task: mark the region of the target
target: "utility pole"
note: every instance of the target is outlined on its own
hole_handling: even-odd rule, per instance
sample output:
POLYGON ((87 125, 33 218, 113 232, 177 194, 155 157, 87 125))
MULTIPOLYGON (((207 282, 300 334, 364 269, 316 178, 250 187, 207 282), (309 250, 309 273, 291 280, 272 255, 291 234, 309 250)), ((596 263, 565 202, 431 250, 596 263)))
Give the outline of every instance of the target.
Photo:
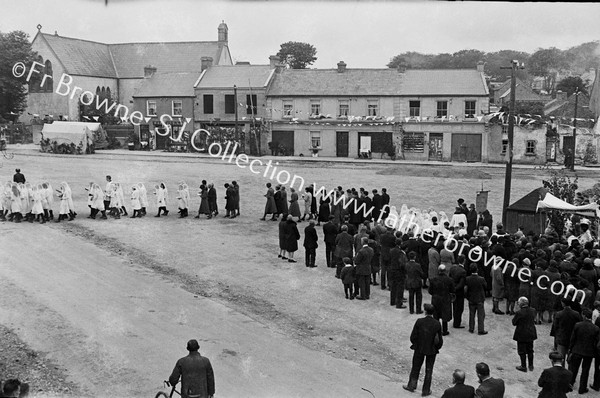
POLYGON ((571 164, 570 165, 570 169, 571 171, 575 171, 575 165, 576 143, 576 135, 577 117, 578 99, 579 89, 580 88, 576 87, 574 95, 575 95, 575 107, 574 111, 573 130, 572 156, 571 164))
POLYGON ((233 86, 234 90, 234 94, 235 114, 235 131, 234 135, 236 143, 238 140, 238 109, 237 90, 237 86, 235 85, 233 86))
POLYGON ((514 124, 516 100, 516 80, 515 71, 518 69, 524 69, 524 64, 520 63, 516 60, 511 60, 511 67, 501 67, 501 69, 511 69, 511 85, 510 102, 508 122, 508 144, 507 153, 508 157, 505 175, 505 185, 503 206, 502 215, 502 224, 506 226, 507 218, 507 214, 506 210, 510 204, 510 199, 512 176, 513 147, 514 135, 514 124))

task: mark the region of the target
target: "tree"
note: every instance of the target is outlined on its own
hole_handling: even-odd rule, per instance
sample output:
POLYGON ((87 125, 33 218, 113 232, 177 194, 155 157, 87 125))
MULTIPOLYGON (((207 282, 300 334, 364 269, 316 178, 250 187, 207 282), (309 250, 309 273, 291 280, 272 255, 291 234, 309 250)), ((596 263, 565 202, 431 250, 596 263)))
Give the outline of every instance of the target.
POLYGON ((409 69, 425 69, 430 68, 431 61, 434 57, 434 55, 428 54, 423 54, 416 52, 406 52, 401 54, 394 56, 387 65, 387 67, 395 69, 399 67, 399 66, 403 66, 409 69))
POLYGON ((282 44, 277 56, 279 56, 281 61, 285 63, 290 69, 304 69, 309 65, 313 64, 317 60, 316 55, 317 51, 313 45, 307 43, 290 41, 282 44))
POLYGON ((550 94, 554 91, 558 74, 569 67, 568 61, 561 50, 554 47, 546 49, 540 49, 531 55, 529 62, 530 63, 529 67, 532 75, 539 76, 544 78, 544 90, 550 94))
POLYGON ((561 80, 555 87, 556 91, 562 91, 567 93, 567 97, 571 96, 577 89, 582 93, 588 95, 585 82, 583 81, 581 77, 577 76, 570 76, 561 80))
MULTIPOLYGON (((26 107, 27 95, 26 81, 27 71, 20 77, 16 77, 13 73, 13 67, 19 62, 23 63, 26 67, 28 72, 36 55, 32 50, 28 34, 22 31, 13 31, 8 33, 4 33, 0 32, 0 59, 0 119, 5 118, 10 119, 11 114, 21 114, 26 107)), ((17 69, 16 74, 20 76, 20 69, 17 69)))

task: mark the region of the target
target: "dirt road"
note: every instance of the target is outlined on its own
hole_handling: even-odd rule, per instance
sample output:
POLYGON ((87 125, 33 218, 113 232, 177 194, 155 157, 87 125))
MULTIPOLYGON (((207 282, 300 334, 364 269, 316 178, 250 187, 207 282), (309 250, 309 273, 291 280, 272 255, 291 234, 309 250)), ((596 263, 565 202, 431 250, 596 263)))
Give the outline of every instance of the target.
POLYGON ((175 284, 145 268, 103 250, 79 238, 66 236, 59 230, 24 225, 4 224, 0 238, 0 247, 11 248, 9 255, 5 250, 0 271, 0 322, 15 327, 32 348, 49 353, 50 357, 70 371, 70 376, 92 396, 152 396, 161 386, 161 381, 167 377, 176 359, 185 353, 185 342, 191 338, 199 339, 202 353, 211 358, 215 368, 218 397, 300 397, 317 396, 340 397, 370 397, 362 388, 367 388, 378 397, 398 396, 399 385, 378 373, 363 369, 355 364, 304 348, 288 338, 225 306, 203 297, 195 296, 175 284), (62 242, 60 250, 50 250, 47 242, 62 242))

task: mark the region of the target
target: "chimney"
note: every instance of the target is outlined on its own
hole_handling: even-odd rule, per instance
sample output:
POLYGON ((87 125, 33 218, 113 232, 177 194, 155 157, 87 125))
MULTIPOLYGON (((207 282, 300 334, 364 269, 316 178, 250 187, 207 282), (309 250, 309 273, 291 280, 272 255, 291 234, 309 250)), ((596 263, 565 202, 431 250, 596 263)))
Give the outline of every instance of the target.
POLYGON ((222 21, 218 28, 218 41, 219 45, 227 45, 228 43, 228 28, 226 24, 222 21))
POLYGON ((346 71, 346 68, 347 64, 343 61, 341 61, 337 63, 337 69, 338 73, 342 73, 346 71))
POLYGON ((144 67, 144 78, 150 78, 156 73, 157 69, 157 68, 151 65, 149 65, 144 67))
POLYGON ((476 68, 478 73, 484 73, 484 67, 485 63, 483 61, 479 61, 476 68))
POLYGON ((213 58, 212 57, 208 57, 204 56, 206 57, 201 57, 201 71, 203 71, 211 67, 213 62, 213 58))
POLYGON ((566 101, 567 99, 567 93, 560 90, 559 89, 556 93, 556 98, 557 100, 566 101))
POLYGON ((269 58, 270 69, 275 69, 278 65, 280 62, 280 57, 276 55, 270 55, 269 58))

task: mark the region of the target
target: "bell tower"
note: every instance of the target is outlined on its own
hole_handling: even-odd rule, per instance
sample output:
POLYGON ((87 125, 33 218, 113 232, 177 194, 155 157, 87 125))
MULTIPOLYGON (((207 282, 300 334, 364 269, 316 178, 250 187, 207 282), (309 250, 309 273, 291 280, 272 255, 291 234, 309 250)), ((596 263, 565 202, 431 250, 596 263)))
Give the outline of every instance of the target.
POLYGON ((223 44, 227 45, 228 43, 228 28, 226 24, 222 21, 218 28, 218 40, 219 44, 223 44))

